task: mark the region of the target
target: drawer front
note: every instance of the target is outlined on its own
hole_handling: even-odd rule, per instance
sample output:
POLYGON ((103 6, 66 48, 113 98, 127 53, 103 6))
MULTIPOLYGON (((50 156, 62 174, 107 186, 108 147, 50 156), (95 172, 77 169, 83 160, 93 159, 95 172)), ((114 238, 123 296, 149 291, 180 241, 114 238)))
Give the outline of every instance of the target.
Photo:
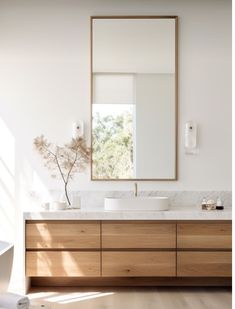
POLYGON ((159 276, 161 277, 176 276, 176 252, 102 252, 102 276, 115 277, 144 277, 159 276))
POLYGON ((83 222, 73 221, 69 222, 57 221, 51 221, 53 222, 27 223, 26 226, 26 249, 44 248, 77 249, 100 249, 100 223, 96 221, 97 222, 83 222))
POLYGON ((232 243, 232 227, 230 223, 226 224, 220 223, 183 223, 177 225, 177 248, 202 249, 231 249, 232 243))
POLYGON ((232 252, 177 252, 177 276, 180 277, 231 277, 232 273, 232 252))
POLYGON ((158 223, 149 221, 151 222, 123 222, 119 223, 115 222, 102 222, 102 247, 105 249, 120 249, 118 248, 127 249, 140 249, 153 248, 151 249, 160 248, 176 248, 176 224, 166 223, 158 223))
POLYGON ((52 276, 67 277, 100 276, 100 252, 82 252, 60 251, 38 251, 36 252, 26 252, 26 276, 33 277, 41 276, 44 277, 54 277, 52 276))

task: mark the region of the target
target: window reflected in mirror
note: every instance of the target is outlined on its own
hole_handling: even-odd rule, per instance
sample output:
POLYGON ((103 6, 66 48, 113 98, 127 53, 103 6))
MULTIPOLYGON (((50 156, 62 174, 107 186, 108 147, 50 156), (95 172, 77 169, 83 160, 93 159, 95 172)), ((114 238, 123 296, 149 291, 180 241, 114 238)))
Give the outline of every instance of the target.
POLYGON ((134 76, 129 74, 94 74, 93 80, 94 82, 93 121, 93 139, 93 174, 94 178, 99 179, 105 178, 108 179, 124 179, 135 178, 134 164, 133 164, 135 156, 134 149, 135 138, 136 134, 135 129, 135 113, 134 90, 134 76))

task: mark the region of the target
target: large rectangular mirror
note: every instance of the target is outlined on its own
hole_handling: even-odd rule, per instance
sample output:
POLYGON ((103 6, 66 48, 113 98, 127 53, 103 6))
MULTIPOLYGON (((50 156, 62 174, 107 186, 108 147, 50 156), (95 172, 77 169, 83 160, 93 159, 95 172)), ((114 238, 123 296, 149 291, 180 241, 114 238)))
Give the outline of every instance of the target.
POLYGON ((91 17, 91 58, 92 66, 91 75, 92 131, 92 161, 91 176, 92 180, 177 180, 177 20, 177 16, 119 17, 91 17))

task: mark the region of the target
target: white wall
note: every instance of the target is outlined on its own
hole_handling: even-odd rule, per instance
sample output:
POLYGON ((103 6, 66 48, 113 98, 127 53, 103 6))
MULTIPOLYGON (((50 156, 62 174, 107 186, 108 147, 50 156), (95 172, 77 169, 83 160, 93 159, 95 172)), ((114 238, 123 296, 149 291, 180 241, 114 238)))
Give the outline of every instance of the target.
MULTIPOLYGON (((37 155, 33 150, 32 141, 35 136, 44 133, 51 141, 64 142, 70 138, 72 123, 77 119, 85 119, 87 133, 89 133, 90 103, 90 15, 164 15, 173 14, 179 16, 179 180, 175 182, 141 182, 141 189, 176 190, 231 190, 231 4, 230 0, 124 0, 113 0, 0 0, 0 171, 0 238, 15 240, 16 233, 19 246, 19 229, 15 229, 20 210, 28 204, 34 207, 30 200, 30 192, 41 185, 47 188, 61 188, 59 183, 51 180, 37 155), (189 120, 194 120, 199 126, 199 143, 200 153, 196 156, 186 156, 183 151, 183 131, 184 123, 189 120)), ((87 173, 79 177, 73 185, 74 189, 87 190, 111 190, 132 189, 133 184, 129 182, 91 182, 87 173)), ((18 265, 16 269, 17 275, 22 268, 18 265)), ((17 261, 23 257, 19 255, 17 261)))
MULTIPOLYGON (((0 5, 0 116, 12 134, 15 144, 16 163, 14 177, 16 186, 13 202, 21 200, 21 204, 27 201, 26 191, 33 189, 32 181, 33 175, 47 187, 54 188, 60 185, 56 182, 51 180, 32 146, 32 141, 35 136, 43 133, 52 141, 63 142, 70 138, 72 122, 77 119, 85 119, 87 133, 89 132, 90 98, 90 15, 154 15, 174 14, 179 16, 179 180, 175 182, 141 182, 141 189, 182 190, 231 190, 231 13, 231 3, 227 0, 208 0, 200 1, 178 0, 137 0, 133 1, 95 0, 68 1, 50 0, 27 1, 19 0, 1 0, 0 5), (183 131, 184 123, 189 120, 193 120, 199 125, 199 154, 195 156, 185 156, 183 149, 183 131)), ((117 182, 90 182, 88 173, 79 177, 73 184, 74 189, 106 190, 132 189, 133 183, 117 182)))

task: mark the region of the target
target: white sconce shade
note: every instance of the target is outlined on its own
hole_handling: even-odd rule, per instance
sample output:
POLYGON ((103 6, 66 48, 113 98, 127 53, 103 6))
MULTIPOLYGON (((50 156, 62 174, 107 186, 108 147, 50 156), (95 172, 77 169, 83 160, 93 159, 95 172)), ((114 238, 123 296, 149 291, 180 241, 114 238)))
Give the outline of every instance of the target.
POLYGON ((185 125, 185 139, 184 146, 186 155, 187 154, 195 154, 198 152, 197 147, 197 124, 192 121, 187 121, 185 125))
POLYGON ((84 124, 82 120, 80 120, 75 122, 74 121, 72 128, 72 137, 75 138, 82 137, 84 134, 84 124))

